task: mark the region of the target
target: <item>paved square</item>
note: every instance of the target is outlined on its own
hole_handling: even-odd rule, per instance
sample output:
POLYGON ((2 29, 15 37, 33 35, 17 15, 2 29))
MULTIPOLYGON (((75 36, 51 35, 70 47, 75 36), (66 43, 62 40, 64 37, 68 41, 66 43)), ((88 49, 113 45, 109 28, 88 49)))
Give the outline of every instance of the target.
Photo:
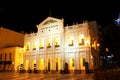
POLYGON ((21 73, 21 74, 13 72, 0 72, 0 80, 95 80, 93 78, 93 74, 46 74, 32 73, 21 73))

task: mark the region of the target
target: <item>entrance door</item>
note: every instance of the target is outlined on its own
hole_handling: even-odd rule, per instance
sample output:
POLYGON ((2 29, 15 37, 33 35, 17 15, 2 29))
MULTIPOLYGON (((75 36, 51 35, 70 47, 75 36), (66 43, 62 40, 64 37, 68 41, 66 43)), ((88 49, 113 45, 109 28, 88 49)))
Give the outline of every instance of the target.
POLYGON ((50 58, 48 61, 48 70, 50 73, 50 58))
POLYGON ((58 62, 56 62, 56 70, 58 73, 58 62))

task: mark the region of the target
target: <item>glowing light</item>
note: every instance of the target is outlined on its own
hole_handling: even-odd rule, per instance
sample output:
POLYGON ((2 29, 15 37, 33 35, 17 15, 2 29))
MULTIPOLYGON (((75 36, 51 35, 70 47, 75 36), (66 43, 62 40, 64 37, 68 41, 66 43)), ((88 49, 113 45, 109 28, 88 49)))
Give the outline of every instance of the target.
POLYGON ((85 68, 83 64, 84 62, 84 58, 80 58, 80 63, 81 67, 80 65, 81 70, 85 70, 85 68))
POLYGON ((74 69, 74 59, 72 57, 70 60, 70 69, 74 69))
POLYGON ((100 46, 99 42, 97 45, 98 46, 100 46))
POLYGON ((59 71, 60 69, 60 58, 56 58, 56 63, 57 63, 59 64, 56 64, 56 68, 57 66, 59 71))
POLYGON ((73 44, 73 36, 69 36, 69 43, 68 41, 69 46, 72 46, 73 44))
POLYGON ((30 45, 29 41, 26 45, 25 49, 28 51, 30 49, 30 45))
POLYGON ((49 37, 47 41, 47 46, 48 48, 51 47, 51 39, 49 37))
POLYGON ((55 39, 55 46, 61 45, 60 44, 60 39, 61 38, 57 37, 55 39))
POLYGON ((44 46, 44 40, 42 38, 40 41, 40 48, 43 48, 44 46))
POLYGON ((90 43, 87 38, 85 41, 85 46, 89 46, 89 42, 90 43))
POLYGON ((104 49, 107 51, 105 52, 109 52, 109 49, 108 48, 104 49))
POLYGON ((37 42, 34 42, 33 46, 33 50, 36 50, 37 46, 37 42))
POLYGON ((35 59, 33 63, 36 64, 36 60, 35 59))
POLYGON ((82 40, 84 38, 84 34, 81 34, 80 37, 82 40))
POLYGON ((29 60, 26 60, 26 64, 25 66, 26 72, 28 70, 29 62, 29 60))
POLYGON ((40 62, 40 70, 44 70, 44 59, 41 59, 40 62))
POLYGON ((84 34, 81 34, 79 37, 79 45, 84 45, 84 34))

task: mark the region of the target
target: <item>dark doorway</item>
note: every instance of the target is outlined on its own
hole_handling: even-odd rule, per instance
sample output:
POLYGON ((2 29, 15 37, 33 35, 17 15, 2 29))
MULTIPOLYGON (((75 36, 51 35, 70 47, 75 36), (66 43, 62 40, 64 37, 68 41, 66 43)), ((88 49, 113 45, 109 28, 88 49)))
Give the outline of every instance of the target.
POLYGON ((48 70, 50 73, 50 58, 48 61, 48 70))
POLYGON ((58 62, 56 62, 56 70, 58 73, 58 62))

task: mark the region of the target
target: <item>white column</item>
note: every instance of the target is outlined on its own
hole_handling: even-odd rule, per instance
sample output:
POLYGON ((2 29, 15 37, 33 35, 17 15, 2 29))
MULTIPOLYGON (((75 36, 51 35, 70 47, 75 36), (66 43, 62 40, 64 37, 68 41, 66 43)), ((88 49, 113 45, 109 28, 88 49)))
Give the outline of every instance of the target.
POLYGON ((79 70, 79 54, 78 56, 79 53, 77 51, 76 56, 76 70, 79 70))

